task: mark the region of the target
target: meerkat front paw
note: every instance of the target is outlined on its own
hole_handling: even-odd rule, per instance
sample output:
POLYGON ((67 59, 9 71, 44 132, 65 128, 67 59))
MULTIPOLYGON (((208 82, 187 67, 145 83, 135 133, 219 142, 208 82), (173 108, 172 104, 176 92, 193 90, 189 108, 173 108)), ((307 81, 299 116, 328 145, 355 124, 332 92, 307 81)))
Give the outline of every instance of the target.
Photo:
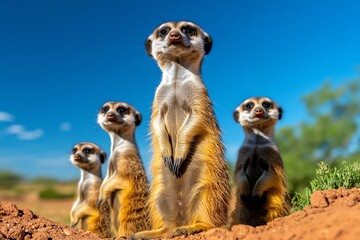
POLYGON ((163 157, 166 167, 169 169, 172 174, 178 176, 180 174, 180 170, 181 164, 183 161, 183 159, 175 159, 175 160, 171 157, 165 158, 163 157))
POLYGON ((246 208, 250 208, 250 207, 252 204, 252 196, 248 195, 242 195, 240 196, 241 202, 242 202, 244 207, 246 208))
POLYGON ((75 219, 71 221, 70 225, 72 228, 77 227, 75 226, 79 223, 79 219, 75 219))
POLYGON ((171 169, 173 165, 173 157, 172 148, 170 143, 167 139, 169 138, 168 134, 167 136, 164 136, 160 139, 163 141, 160 141, 160 152, 161 150, 162 157, 166 166, 167 167, 171 170, 171 169))
POLYGON ((174 162, 173 171, 174 175, 179 175, 180 173, 180 169, 182 164, 184 160, 183 158, 175 158, 174 162))
POLYGON ((171 156, 163 156, 163 159, 166 167, 172 172, 173 172, 173 157, 171 156))
POLYGON ((189 150, 190 146, 189 146, 185 143, 178 143, 175 149, 174 160, 173 169, 173 173, 177 175, 181 174, 180 173, 180 169, 183 163, 187 157, 189 150))
POLYGON ((99 208, 100 210, 101 205, 103 201, 102 197, 101 199, 100 197, 99 199, 96 206, 98 210, 99 208))

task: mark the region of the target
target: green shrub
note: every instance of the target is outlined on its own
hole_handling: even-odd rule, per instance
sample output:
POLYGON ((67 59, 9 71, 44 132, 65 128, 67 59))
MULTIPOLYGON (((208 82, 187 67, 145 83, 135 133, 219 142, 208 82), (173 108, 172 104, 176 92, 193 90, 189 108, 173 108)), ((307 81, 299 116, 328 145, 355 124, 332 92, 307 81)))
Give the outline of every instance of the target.
POLYGON ((0 174, 0 187, 1 189, 5 189, 14 188, 17 184, 21 182, 22 179, 20 175, 17 174, 9 171, 1 171, 0 174))
POLYGON ((37 177, 32 179, 31 180, 30 182, 32 183, 41 184, 52 184, 60 182, 55 178, 49 177, 37 177))
POLYGON ((39 192, 39 197, 42 199, 66 199, 75 197, 75 193, 71 193, 67 194, 61 193, 57 191, 51 187, 46 187, 45 189, 39 192))
POLYGON ((315 178, 310 183, 310 188, 305 188, 303 193, 296 192, 292 200, 293 207, 293 211, 300 210, 306 206, 310 204, 310 198, 312 193, 317 190, 336 189, 340 187, 351 188, 360 186, 360 162, 355 162, 348 164, 347 162, 343 161, 340 168, 334 167, 332 168, 328 165, 321 161, 318 165, 318 169, 316 169, 315 178))

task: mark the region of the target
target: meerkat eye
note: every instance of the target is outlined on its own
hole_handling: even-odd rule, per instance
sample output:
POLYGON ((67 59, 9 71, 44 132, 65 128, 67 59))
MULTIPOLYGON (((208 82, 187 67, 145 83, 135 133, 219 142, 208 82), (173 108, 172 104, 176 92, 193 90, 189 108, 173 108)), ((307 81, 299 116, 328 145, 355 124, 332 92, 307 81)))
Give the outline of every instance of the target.
POLYGON ((72 154, 75 154, 77 152, 77 148, 73 148, 72 150, 72 154))
POLYGON ((106 106, 102 108, 102 111, 103 113, 107 113, 109 111, 109 107, 106 106))
POLYGON ((252 109, 252 105, 249 103, 245 105, 245 108, 249 110, 252 109))
POLYGON ((92 151, 93 150, 89 148, 85 148, 83 151, 84 154, 90 154, 92 151))
POLYGON ((183 33, 187 35, 188 36, 192 36, 196 34, 196 29, 192 27, 188 26, 187 26, 185 27, 184 27, 181 29, 183 33))
POLYGON ((117 112, 121 114, 122 115, 128 114, 128 109, 127 109, 124 107, 119 107, 117 110, 117 112))
POLYGON ((267 109, 272 107, 272 104, 269 102, 264 102, 262 105, 263 107, 267 109))
POLYGON ((169 32, 169 29, 165 27, 163 29, 162 27, 159 31, 160 36, 164 36, 163 37, 169 32))

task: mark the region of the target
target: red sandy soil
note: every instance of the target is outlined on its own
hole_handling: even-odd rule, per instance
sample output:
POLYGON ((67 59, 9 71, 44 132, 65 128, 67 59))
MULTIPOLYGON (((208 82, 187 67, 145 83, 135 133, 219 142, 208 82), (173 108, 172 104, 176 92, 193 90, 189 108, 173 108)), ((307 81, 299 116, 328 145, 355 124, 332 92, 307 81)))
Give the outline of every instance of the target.
MULTIPOLYGON (((191 240, 200 239, 205 240, 209 239, 256 240, 274 240, 289 239, 293 240, 302 239, 332 239, 336 240, 347 239, 359 239, 360 233, 360 188, 356 188, 348 190, 341 188, 337 190, 332 190, 318 191, 314 192, 311 198, 311 206, 306 207, 303 211, 297 211, 286 217, 276 219, 266 225, 254 228, 250 226, 240 225, 233 226, 230 231, 223 229, 216 228, 209 231, 186 237, 179 237, 174 239, 187 239, 191 240)), ((95 235, 78 229, 71 228, 63 224, 60 224, 34 214, 31 210, 18 208, 15 204, 8 202, 0 202, 0 239, 91 239, 102 239, 95 235)))

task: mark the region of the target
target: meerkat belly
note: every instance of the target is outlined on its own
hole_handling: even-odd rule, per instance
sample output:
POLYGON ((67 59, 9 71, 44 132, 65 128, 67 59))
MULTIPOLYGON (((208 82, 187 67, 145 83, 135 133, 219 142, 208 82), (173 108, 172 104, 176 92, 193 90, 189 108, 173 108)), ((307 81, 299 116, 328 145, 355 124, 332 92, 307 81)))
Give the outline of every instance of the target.
POLYGON ((259 149, 261 149, 261 147, 257 147, 255 146, 253 150, 252 156, 248 159, 248 162, 246 166, 246 174, 248 178, 250 190, 252 191, 257 181, 266 170, 267 172, 268 167, 263 158, 265 157, 259 149))
POLYGON ((179 226, 186 225, 190 223, 191 210, 193 206, 197 204, 197 197, 192 195, 194 194, 193 188, 197 183, 199 172, 196 167, 192 166, 193 162, 188 162, 188 167, 186 172, 179 178, 173 175, 168 171, 164 169, 163 172, 163 180, 166 187, 164 191, 160 195, 158 199, 158 205, 161 211, 167 220, 174 223, 179 226))
POLYGON ((167 111, 164 116, 165 125, 169 135, 171 139, 170 138, 173 148, 176 144, 177 139, 176 139, 178 132, 186 120, 189 115, 189 107, 186 101, 185 101, 181 98, 177 97, 175 93, 173 96, 171 96, 165 104, 167 105, 167 111))

